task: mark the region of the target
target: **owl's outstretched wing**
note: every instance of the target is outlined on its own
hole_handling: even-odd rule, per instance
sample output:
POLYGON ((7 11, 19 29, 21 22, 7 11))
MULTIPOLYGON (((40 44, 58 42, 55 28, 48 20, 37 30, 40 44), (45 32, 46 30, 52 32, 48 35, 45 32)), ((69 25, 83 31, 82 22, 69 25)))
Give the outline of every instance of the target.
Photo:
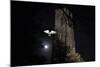
POLYGON ((44 33, 49 34, 50 33, 49 30, 44 30, 44 33))
POLYGON ((51 31, 50 33, 52 34, 56 34, 56 31, 52 30, 51 31))

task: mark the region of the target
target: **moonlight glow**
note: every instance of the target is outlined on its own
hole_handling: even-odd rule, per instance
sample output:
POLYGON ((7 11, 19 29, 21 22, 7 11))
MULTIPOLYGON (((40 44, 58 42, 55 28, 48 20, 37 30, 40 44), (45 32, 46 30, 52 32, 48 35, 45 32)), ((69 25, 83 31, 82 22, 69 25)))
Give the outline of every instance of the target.
POLYGON ((43 46, 45 47, 43 48, 48 49, 48 46, 46 45, 43 46))

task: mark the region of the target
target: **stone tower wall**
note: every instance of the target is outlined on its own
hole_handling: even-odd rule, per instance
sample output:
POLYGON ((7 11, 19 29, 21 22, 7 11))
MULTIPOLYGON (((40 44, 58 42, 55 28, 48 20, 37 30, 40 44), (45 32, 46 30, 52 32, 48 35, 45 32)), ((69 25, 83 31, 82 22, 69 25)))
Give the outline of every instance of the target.
POLYGON ((78 61, 82 61, 80 60, 80 56, 77 52, 76 54, 75 45, 74 32, 72 18, 73 17, 72 14, 68 9, 64 8, 62 9, 56 9, 55 12, 55 29, 57 32, 57 36, 60 42, 61 40, 61 42, 65 44, 61 44, 61 46, 65 46, 67 48, 65 49, 69 49, 66 51, 66 55, 65 60, 78 61))

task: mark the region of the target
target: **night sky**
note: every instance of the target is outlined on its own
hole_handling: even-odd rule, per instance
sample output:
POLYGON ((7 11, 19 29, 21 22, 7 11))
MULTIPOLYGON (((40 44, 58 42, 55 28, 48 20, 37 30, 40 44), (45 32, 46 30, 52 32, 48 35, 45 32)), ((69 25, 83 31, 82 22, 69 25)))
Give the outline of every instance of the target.
MULTIPOLYGON (((41 61, 44 61, 47 59, 40 59, 49 55, 43 54, 41 51, 41 50, 43 46, 43 44, 42 46, 43 41, 49 42, 49 44, 52 44, 52 38, 47 36, 47 34, 45 34, 44 35, 43 30, 47 29, 54 30, 54 26, 55 14, 54 12, 55 8, 61 8, 65 7, 69 9, 73 14, 74 30, 75 34, 75 38, 76 48, 77 52, 79 52, 85 61, 94 61, 95 59, 95 8, 94 6, 90 6, 72 5, 55 4, 43 3, 39 3, 33 2, 35 3, 29 2, 24 2, 12 1, 11 4, 11 64, 14 65, 33 65, 39 63, 37 64, 41 64, 45 63, 41 61), (41 58, 37 57, 40 56, 41 56, 41 58), (42 54, 44 55, 46 56, 42 56, 42 54), (35 59, 33 58, 34 56, 35 58, 35 59), (38 61, 39 59, 40 61, 38 61)), ((52 52, 52 46, 49 47, 51 47, 49 52, 52 52)))

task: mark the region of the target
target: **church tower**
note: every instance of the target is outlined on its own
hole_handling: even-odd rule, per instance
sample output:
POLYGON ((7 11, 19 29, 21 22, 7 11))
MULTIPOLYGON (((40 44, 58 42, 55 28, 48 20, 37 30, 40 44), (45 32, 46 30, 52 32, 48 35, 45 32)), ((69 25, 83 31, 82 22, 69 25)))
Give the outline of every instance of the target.
POLYGON ((70 62, 76 62, 81 61, 80 55, 76 52, 75 45, 74 32, 73 25, 73 21, 72 20, 73 16, 71 12, 67 9, 65 8, 61 8, 63 9, 55 9, 55 29, 57 33, 57 38, 58 38, 61 43, 62 41, 62 44, 59 44, 67 49, 66 51, 65 62, 67 61, 70 62))

